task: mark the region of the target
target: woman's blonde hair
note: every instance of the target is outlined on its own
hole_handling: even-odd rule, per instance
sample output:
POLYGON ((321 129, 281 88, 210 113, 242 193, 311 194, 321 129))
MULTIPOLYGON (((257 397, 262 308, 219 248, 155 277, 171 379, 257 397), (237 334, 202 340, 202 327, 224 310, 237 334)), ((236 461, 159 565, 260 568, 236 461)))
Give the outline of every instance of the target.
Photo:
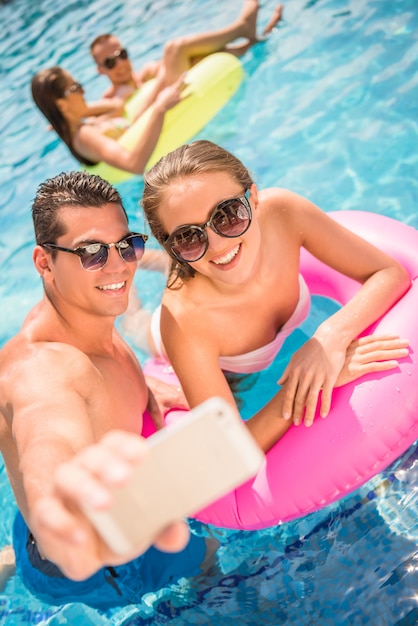
MULTIPOLYGON (((159 209, 170 185, 173 181, 192 175, 205 172, 223 172, 227 174, 245 189, 249 189, 254 182, 248 170, 238 158, 223 148, 207 140, 200 140, 182 146, 160 159, 154 167, 144 175, 144 189, 141 204, 153 235, 163 247, 168 235, 162 224, 159 215, 159 209)), ((193 266, 186 262, 182 262, 177 259, 168 251, 172 258, 168 287, 173 287, 177 280, 186 280, 196 275, 193 266)))

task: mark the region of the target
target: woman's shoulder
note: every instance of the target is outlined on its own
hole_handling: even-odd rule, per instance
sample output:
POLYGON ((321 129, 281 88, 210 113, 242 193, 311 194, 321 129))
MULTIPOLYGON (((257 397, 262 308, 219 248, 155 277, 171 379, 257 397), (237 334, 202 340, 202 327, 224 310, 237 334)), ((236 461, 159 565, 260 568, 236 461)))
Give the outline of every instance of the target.
POLYGON ((196 276, 187 281, 182 281, 177 287, 172 289, 168 288, 165 289, 162 300, 162 309, 173 314, 177 319, 181 317, 189 317, 190 311, 196 308, 197 304, 196 300, 199 292, 199 280, 200 276, 196 276))
POLYGON ((169 357, 175 355, 178 360, 180 354, 187 354, 191 350, 196 351, 197 340, 199 354, 217 353, 218 348, 219 334, 216 330, 216 324, 212 323, 211 313, 212 307, 207 304, 212 301, 209 294, 204 294, 198 285, 195 277, 191 281, 186 282, 180 290, 166 290, 162 301, 160 325, 163 344, 169 357))
POLYGON ((200 331, 201 327, 207 325, 212 306, 208 306, 208 302, 216 306, 218 295, 209 281, 203 276, 196 274, 192 279, 182 283, 180 289, 166 289, 163 296, 162 303, 162 311, 161 315, 164 320, 165 325, 169 325, 174 324, 177 330, 180 327, 191 330, 192 325, 195 330, 200 331))
POLYGON ((261 202, 268 204, 283 206, 289 205, 296 206, 300 205, 300 203, 306 201, 302 196, 295 192, 286 188, 278 187, 270 187, 265 189, 259 190, 259 197, 261 202))
POLYGON ((303 198, 297 194, 285 188, 272 187, 260 191, 258 197, 260 212, 259 217, 262 219, 268 219, 269 222, 278 220, 281 221, 291 222, 301 209, 303 202, 303 198))
POLYGON ((289 222, 298 222, 304 214, 308 213, 317 212, 319 208, 306 198, 295 192, 285 188, 271 187, 259 192, 259 200, 262 213, 269 216, 269 219, 283 219, 289 222))

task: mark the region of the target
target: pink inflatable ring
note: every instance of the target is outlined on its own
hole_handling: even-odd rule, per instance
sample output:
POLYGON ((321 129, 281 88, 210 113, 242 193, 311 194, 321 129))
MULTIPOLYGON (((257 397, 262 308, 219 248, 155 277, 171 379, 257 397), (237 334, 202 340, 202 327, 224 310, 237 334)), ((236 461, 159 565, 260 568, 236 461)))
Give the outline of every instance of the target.
MULTIPOLYGON (((267 454, 264 466, 253 479, 197 514, 196 518, 203 522, 226 528, 256 530, 307 515, 345 496, 386 468, 414 443, 418 435, 418 325, 415 317, 418 306, 418 231, 394 219, 370 213, 353 211, 341 211, 330 214, 335 220, 377 246, 401 262, 409 272, 412 280, 412 288, 384 316, 364 333, 396 333, 410 340, 410 356, 400 361, 399 368, 388 372, 366 376, 353 383, 334 390, 331 413, 325 420, 316 417, 312 428, 292 427, 286 434, 267 454)), ((312 294, 324 296, 345 304, 358 289, 358 283, 329 268, 303 250, 301 256, 301 271, 312 294)), ((164 362, 152 361, 145 366, 145 373, 176 384, 176 378, 164 362)), ((144 436, 150 433, 149 424, 144 427, 144 436)))

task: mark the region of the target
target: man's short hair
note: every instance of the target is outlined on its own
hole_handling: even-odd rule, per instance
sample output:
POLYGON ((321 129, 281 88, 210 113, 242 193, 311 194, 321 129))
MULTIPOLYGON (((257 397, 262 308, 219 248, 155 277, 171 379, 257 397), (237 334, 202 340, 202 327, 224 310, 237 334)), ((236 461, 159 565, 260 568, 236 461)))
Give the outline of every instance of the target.
POLYGON ((59 218, 59 212, 62 207, 101 207, 107 204, 119 204, 128 220, 119 192, 109 183, 99 176, 83 171, 62 172, 54 177, 47 180, 39 186, 32 207, 32 216, 37 245, 47 242, 52 243, 65 232, 64 225, 59 218))
POLYGON ((93 50, 95 46, 106 42, 111 38, 115 36, 109 33, 105 33, 98 36, 94 39, 90 46, 90 52, 94 58, 94 55, 93 50))

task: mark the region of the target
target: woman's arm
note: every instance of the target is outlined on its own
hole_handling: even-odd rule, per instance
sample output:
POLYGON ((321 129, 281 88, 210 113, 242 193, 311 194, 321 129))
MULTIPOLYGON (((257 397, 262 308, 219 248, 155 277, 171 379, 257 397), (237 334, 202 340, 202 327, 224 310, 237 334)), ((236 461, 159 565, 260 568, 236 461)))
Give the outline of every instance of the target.
POLYGON ((74 140, 74 146, 78 152, 90 160, 97 162, 103 161, 119 169, 136 174, 142 174, 149 159, 158 141, 162 128, 166 111, 176 105, 181 98, 181 92, 183 88, 182 82, 181 81, 163 90, 145 113, 147 117, 143 132, 131 150, 124 148, 119 142, 104 135, 94 125, 84 124, 80 129, 74 140))
POLYGON ((87 112, 86 117, 118 117, 123 115, 124 111, 124 101, 120 98, 104 98, 98 101, 87 103, 87 112))
MULTIPOLYGON (((155 80, 151 87, 147 92, 142 103, 140 108, 136 111, 135 119, 138 119, 156 100, 158 96, 162 93, 165 88, 169 87, 169 83, 166 79, 166 71, 164 66, 160 65, 157 73, 155 76, 155 80)), ((179 83, 183 89, 184 85, 184 77, 175 82, 179 83)))
MULTIPOLYGON (((215 396, 223 398, 238 410, 235 399, 223 372, 219 366, 218 357, 222 340, 221 323, 217 329, 213 329, 213 325, 208 323, 205 317, 204 310, 200 310, 198 315, 183 315, 174 317, 163 305, 161 319, 161 325, 163 342, 169 359, 179 379, 190 407, 194 407, 211 397, 215 396)), ((282 413, 282 395, 280 391, 268 404, 245 423, 258 444, 264 451, 268 451, 285 433, 293 423, 281 417, 282 413)))
MULTIPOLYGON (((308 342, 294 354, 279 383, 285 385, 285 398, 283 404, 283 414, 288 418, 293 417, 296 423, 300 423, 306 407, 305 424, 311 425, 319 394, 322 389, 321 414, 324 418, 329 412, 333 388, 344 365, 350 344, 369 326, 388 310, 410 287, 410 278, 407 272, 397 261, 336 222, 310 202, 289 192, 288 199, 295 222, 294 227, 300 234, 300 244, 320 260, 336 270, 358 281, 361 285, 358 291, 348 303, 322 323, 308 342)), ((397 347, 399 356, 405 356, 406 341, 398 340, 397 347)))

